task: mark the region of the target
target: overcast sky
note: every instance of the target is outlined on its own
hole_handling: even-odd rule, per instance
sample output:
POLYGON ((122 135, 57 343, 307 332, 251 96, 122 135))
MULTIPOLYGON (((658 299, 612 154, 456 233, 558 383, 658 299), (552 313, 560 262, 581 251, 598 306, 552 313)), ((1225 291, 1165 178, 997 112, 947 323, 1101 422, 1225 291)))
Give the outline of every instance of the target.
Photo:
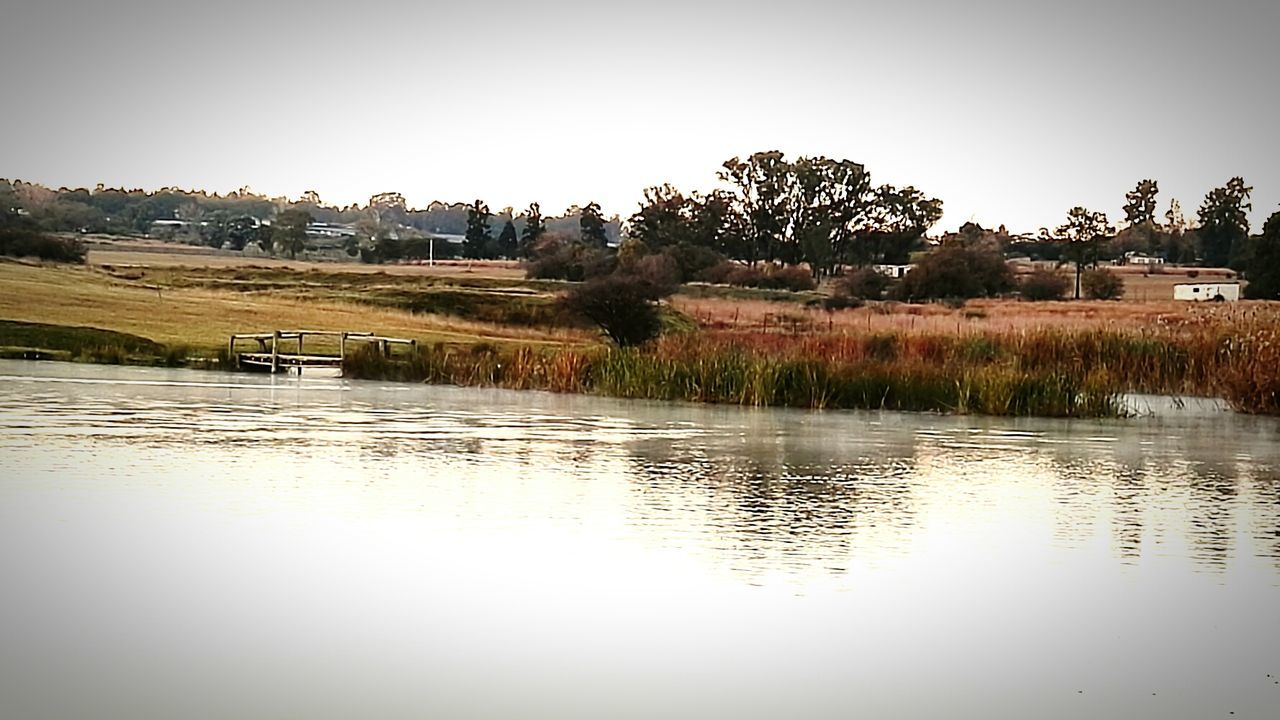
POLYGON ((185 187, 224 192, 246 185, 262 193, 295 197, 312 188, 331 204, 362 202, 377 191, 400 191, 412 205, 483 198, 495 209, 538 201, 550 212, 595 200, 609 213, 634 213, 644 187, 668 181, 686 190, 713 188, 722 161, 761 150, 852 159, 866 164, 874 181, 915 186, 946 203, 940 231, 971 220, 1020 232, 1061 223, 1070 206, 1085 205, 1119 219, 1124 193, 1146 176, 1160 181, 1162 210, 1176 196, 1190 218, 1206 192, 1238 174, 1254 187, 1254 229, 1280 202, 1280 148, 1276 107, 1280 4, 1273 0, 1057 2, 707 2, 652 0, 641 2, 242 2, 22 0, 4 9, 0 40, 5 77, 0 125, 0 176, 63 186, 185 187))

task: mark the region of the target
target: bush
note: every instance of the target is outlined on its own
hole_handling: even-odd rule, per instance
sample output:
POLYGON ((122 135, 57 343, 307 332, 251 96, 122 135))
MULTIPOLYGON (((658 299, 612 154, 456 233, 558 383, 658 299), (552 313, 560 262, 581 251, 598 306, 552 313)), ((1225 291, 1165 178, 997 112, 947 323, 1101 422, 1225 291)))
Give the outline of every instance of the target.
POLYGON ((1106 300, 1119 299, 1124 293, 1124 283, 1122 278, 1112 271, 1100 268, 1085 271, 1081 279, 1081 285, 1084 296, 1089 299, 1106 300))
POLYGON ((886 275, 869 268, 863 268, 844 275, 837 279, 834 284, 835 296, 865 300, 879 300, 883 298, 884 294, 890 283, 890 279, 886 275))
POLYGON ((664 254, 648 255, 640 258, 633 263, 631 270, 633 276, 650 285, 662 296, 670 295, 677 289, 681 282, 681 272, 676 260, 669 255, 664 254))
POLYGON ((46 235, 31 229, 21 228, 0 228, 0 254, 15 257, 32 257, 55 262, 84 263, 87 249, 80 240, 75 238, 59 238, 46 235))
POLYGON ((1012 271, 999 253, 985 249, 947 246, 926 255, 894 288, 893 297, 912 302, 946 298, 963 299, 992 296, 1007 292, 1014 287, 1012 271))
POLYGON ((582 281, 607 275, 616 268, 616 257, 600 249, 586 246, 578 242, 566 241, 556 238, 549 238, 547 242, 540 242, 533 250, 533 259, 526 263, 526 273, 528 278, 582 281))
POLYGON ((700 279, 706 271, 724 262, 726 258, 719 253, 708 248, 687 243, 680 243, 663 249, 661 254, 674 262, 679 272, 679 282, 686 282, 696 279, 700 279))
POLYGON ((613 275, 594 279, 568 292, 561 300, 567 310, 586 318, 601 328, 615 344, 622 347, 640 345, 658 335, 662 325, 656 302, 662 291, 639 277, 613 275))
POLYGON ((807 269, 797 266, 787 266, 765 265, 749 266, 726 262, 717 265, 704 272, 703 278, 711 282, 716 282, 741 287, 788 290, 796 292, 816 289, 816 283, 807 269))
POLYGON ((1041 301, 1062 300, 1070 289, 1071 283, 1069 279, 1054 271, 1043 269, 1038 269, 1020 280, 1018 286, 1020 295, 1025 299, 1031 301, 1041 301))

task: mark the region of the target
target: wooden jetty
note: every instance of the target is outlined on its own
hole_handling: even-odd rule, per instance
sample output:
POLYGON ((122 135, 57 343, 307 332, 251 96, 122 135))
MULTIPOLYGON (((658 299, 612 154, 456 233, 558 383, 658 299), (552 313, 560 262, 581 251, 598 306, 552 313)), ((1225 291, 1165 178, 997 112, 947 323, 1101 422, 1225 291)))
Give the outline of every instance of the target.
POLYGON ((387 337, 367 332, 304 330, 276 330, 271 332, 235 334, 231 335, 228 346, 228 356, 234 359, 237 369, 250 369, 274 373, 293 372, 300 374, 304 368, 341 368, 351 342, 373 345, 385 357, 391 357, 391 346, 398 344, 416 347, 416 340, 387 337), (319 337, 336 338, 338 343, 338 353, 305 353, 303 339, 307 337, 319 337), (237 352, 237 342, 257 342, 257 351, 237 352))

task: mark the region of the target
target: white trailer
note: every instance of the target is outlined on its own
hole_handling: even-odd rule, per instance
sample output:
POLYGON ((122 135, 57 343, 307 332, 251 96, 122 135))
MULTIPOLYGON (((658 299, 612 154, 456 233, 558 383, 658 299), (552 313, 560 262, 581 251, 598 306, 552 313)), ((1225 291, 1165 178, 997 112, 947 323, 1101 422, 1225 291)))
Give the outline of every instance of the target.
POLYGON ((1240 285, 1236 283, 1183 283, 1174 285, 1174 300, 1202 301, 1238 301, 1240 297, 1240 285))

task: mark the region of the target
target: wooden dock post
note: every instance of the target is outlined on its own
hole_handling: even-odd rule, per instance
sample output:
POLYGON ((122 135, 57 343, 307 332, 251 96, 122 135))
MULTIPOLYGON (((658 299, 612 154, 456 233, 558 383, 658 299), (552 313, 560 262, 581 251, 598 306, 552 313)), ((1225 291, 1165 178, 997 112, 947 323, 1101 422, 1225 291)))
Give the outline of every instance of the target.
POLYGON ((280 330, 275 330, 272 335, 271 356, 271 370, 272 374, 277 374, 279 367, 279 361, 278 346, 281 334, 280 330))

